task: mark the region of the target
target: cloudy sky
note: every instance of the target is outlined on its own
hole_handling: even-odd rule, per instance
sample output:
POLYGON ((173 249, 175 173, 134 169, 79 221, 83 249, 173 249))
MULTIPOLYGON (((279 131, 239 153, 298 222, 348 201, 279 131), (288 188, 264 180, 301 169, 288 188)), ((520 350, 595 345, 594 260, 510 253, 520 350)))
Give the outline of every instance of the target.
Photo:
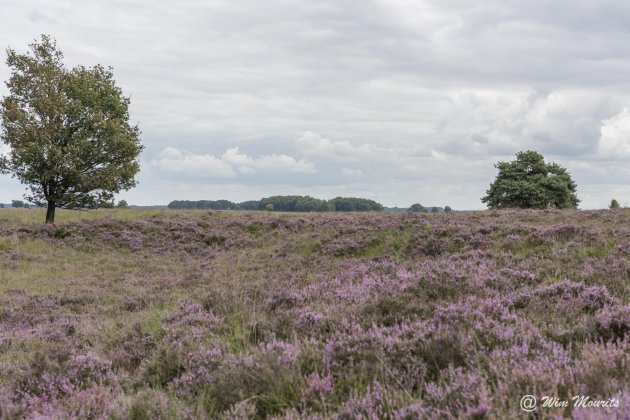
MULTIPOLYGON (((138 187, 119 196, 136 205, 165 204, 174 199, 227 199, 238 201, 278 194, 308 194, 316 197, 355 196, 372 198, 388 206, 449 205, 456 209, 483 209, 480 199, 496 175, 494 162, 511 159, 520 150, 532 149, 568 168, 577 183, 582 208, 604 208, 614 196, 623 204, 630 204, 630 1, 616 0, 348 0, 326 1, 296 0, 116 0, 102 1, 80 0, 0 0, 0 80, 9 78, 9 70, 4 63, 6 46, 25 52, 29 43, 44 32, 55 37, 68 65, 112 65, 117 82, 131 99, 132 120, 140 125, 145 148, 138 187)), ((7 176, 0 176, 0 203, 21 197, 24 187, 7 176)), ((2 84, 0 95, 8 93, 2 84)))

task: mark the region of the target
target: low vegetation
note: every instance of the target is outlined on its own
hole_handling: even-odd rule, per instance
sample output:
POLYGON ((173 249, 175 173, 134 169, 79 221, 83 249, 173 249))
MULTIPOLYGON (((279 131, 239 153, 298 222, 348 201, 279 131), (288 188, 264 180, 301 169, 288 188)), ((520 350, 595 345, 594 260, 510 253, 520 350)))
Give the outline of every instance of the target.
POLYGON ((628 416, 630 383, 630 211, 494 211, 474 213, 427 213, 303 214, 111 209, 93 212, 59 211, 57 225, 42 225, 36 210, 3 209, 0 217, 0 418, 38 417, 67 418, 358 418, 512 418, 522 415, 518 403, 523 394, 619 399, 619 408, 539 408, 542 417, 569 416, 580 418, 628 416))

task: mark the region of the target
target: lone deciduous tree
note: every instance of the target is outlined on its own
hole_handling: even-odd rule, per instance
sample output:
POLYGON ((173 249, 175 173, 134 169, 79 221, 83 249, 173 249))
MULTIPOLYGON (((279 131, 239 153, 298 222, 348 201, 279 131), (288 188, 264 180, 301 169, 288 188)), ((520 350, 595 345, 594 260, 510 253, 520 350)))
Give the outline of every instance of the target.
POLYGON ((10 78, 6 83, 10 93, 3 98, 0 108, 2 127, 0 138, 9 148, 8 154, 0 157, 0 172, 8 173, 30 187, 30 194, 25 199, 37 205, 47 205, 46 223, 54 223, 55 208, 94 208, 113 203, 113 195, 136 185, 135 176, 139 170, 138 157, 143 148, 139 141, 140 129, 129 124, 129 100, 115 84, 112 69, 97 65, 93 67, 79 66, 68 70, 63 64, 63 54, 49 36, 43 35, 41 41, 32 43, 27 54, 19 54, 9 48, 7 62, 12 71, 10 78))
POLYGON ((571 208, 576 208, 580 200, 577 198, 576 191, 577 186, 566 169, 555 163, 546 163, 543 156, 533 150, 516 153, 516 160, 511 162, 500 162, 495 165, 499 172, 494 182, 490 186, 486 196, 481 199, 490 208, 496 209, 501 208, 533 208, 537 209, 552 208, 566 209, 571 208))

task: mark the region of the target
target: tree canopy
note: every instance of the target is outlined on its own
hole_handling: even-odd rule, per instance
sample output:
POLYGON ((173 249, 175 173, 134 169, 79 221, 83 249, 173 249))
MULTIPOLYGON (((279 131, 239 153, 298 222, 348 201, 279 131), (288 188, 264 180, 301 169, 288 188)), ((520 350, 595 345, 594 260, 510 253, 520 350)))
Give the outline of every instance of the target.
POLYGON ((360 212, 365 211, 383 211, 383 206, 375 201, 369 199, 348 197, 337 197, 329 201, 333 206, 335 211, 353 212, 358 211, 360 212))
POLYGON ((307 196, 287 195, 285 196, 274 196, 263 198, 260 200, 245 201, 240 203, 236 203, 226 200, 201 200, 197 201, 179 200, 173 201, 168 204, 168 208, 175 209, 202 209, 225 210, 269 210, 269 203, 274 211, 293 212, 321 212, 344 211, 356 212, 375 211, 382 211, 384 206, 372 200, 362 198, 344 197, 339 197, 329 200, 318 199, 313 197, 307 196))
POLYGON ((414 203, 416 204, 411 205, 409 209, 407 210, 410 212, 428 212, 428 210, 420 204, 418 203, 414 203))
POLYGON ((29 53, 20 54, 9 48, 7 52, 7 63, 11 70, 10 79, 5 83, 10 93, 3 98, 0 108, 2 123, 1 139, 9 148, 9 154, 0 158, 0 172, 11 174, 29 187, 31 195, 25 196, 26 200, 37 205, 48 205, 46 222, 53 223, 55 208, 90 208, 112 205, 114 194, 136 185, 135 176, 139 170, 138 157, 143 148, 139 140, 139 128, 129 124, 129 100, 115 84, 112 69, 101 66, 66 68, 63 63, 63 55, 52 38, 44 35, 39 42, 31 43, 29 53))
POLYGON ((516 154, 516 160, 509 162, 498 162, 495 166, 499 171, 495 181, 491 184, 486 196, 481 199, 491 209, 508 208, 532 208, 536 209, 553 208, 565 209, 576 208, 580 201, 577 197, 576 192, 577 186, 566 169, 555 163, 546 163, 542 155, 534 151, 522 151, 516 154))
POLYGON ((237 208, 237 204, 227 200, 201 200, 197 201, 181 200, 172 201, 168 204, 168 208, 173 209, 198 209, 221 210, 231 210, 237 208))

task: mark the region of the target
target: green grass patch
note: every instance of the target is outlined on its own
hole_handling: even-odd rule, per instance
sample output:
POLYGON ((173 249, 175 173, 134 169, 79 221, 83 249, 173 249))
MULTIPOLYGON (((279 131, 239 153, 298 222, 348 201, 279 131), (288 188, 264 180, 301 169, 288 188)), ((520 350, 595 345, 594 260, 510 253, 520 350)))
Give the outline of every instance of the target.
POLYGON ((578 256, 582 258, 589 257, 599 258, 603 258, 607 256, 615 247, 616 243, 612 241, 604 241, 606 242, 596 244, 581 248, 578 251, 578 256))

